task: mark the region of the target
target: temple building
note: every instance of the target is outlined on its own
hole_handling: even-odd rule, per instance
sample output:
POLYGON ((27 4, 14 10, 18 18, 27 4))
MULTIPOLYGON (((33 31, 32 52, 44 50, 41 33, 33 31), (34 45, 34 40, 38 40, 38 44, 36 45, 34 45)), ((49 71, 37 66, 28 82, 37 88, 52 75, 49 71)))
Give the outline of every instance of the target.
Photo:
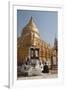
POLYGON ((51 56, 51 68, 54 69, 58 69, 58 42, 56 37, 55 36, 54 45, 52 49, 52 53, 53 52, 51 56))
POLYGON ((25 27, 23 29, 20 37, 17 38, 17 62, 18 64, 22 64, 22 63, 26 62, 27 58, 31 59, 29 60, 36 58, 34 59, 39 59, 43 64, 45 61, 49 61, 47 62, 51 63, 51 57, 53 54, 53 50, 49 44, 41 39, 39 31, 32 17, 31 17, 29 21, 25 27))

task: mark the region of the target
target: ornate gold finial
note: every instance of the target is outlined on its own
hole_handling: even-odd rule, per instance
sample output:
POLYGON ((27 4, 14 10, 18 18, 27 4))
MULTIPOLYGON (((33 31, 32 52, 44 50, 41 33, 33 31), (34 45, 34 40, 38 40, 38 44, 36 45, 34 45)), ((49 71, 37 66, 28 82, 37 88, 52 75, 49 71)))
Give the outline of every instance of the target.
POLYGON ((34 23, 32 15, 31 17, 28 24, 29 24, 33 25, 34 23))
POLYGON ((31 31, 36 33, 39 34, 39 32, 34 21, 32 16, 31 16, 29 21, 25 27, 23 28, 23 32, 21 33, 26 32, 24 34, 28 32, 32 32, 31 31))
POLYGON ((33 18, 31 15, 30 22, 32 22, 33 18))

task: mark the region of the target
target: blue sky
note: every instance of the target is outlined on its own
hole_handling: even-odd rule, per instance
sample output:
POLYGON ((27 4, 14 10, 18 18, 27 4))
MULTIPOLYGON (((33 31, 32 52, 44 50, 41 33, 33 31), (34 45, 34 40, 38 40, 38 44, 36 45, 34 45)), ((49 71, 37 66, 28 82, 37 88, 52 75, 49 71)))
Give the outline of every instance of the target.
POLYGON ((31 17, 32 16, 37 27, 40 33, 41 39, 47 42, 51 45, 53 45, 54 41, 54 38, 57 37, 58 27, 58 13, 55 11, 37 11, 23 10, 17 10, 17 36, 18 38, 21 34, 23 28, 29 21, 31 17))

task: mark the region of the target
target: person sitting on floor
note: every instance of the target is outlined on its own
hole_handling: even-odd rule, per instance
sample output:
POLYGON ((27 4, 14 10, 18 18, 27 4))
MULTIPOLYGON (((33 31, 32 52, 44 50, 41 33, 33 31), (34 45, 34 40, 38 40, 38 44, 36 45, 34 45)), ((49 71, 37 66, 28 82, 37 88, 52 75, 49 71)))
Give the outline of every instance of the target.
POLYGON ((44 67, 43 65, 43 69, 42 73, 49 73, 49 69, 47 64, 46 61, 44 67))

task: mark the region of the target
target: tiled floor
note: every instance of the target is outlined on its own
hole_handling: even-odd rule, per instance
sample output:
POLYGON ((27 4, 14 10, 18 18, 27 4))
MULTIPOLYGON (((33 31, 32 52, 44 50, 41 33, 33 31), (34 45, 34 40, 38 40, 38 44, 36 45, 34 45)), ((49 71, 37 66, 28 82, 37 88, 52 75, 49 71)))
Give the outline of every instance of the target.
POLYGON ((18 80, 22 80, 35 79, 49 79, 58 78, 58 74, 52 74, 48 73, 50 74, 43 74, 40 76, 35 76, 23 77, 19 77, 18 80))

